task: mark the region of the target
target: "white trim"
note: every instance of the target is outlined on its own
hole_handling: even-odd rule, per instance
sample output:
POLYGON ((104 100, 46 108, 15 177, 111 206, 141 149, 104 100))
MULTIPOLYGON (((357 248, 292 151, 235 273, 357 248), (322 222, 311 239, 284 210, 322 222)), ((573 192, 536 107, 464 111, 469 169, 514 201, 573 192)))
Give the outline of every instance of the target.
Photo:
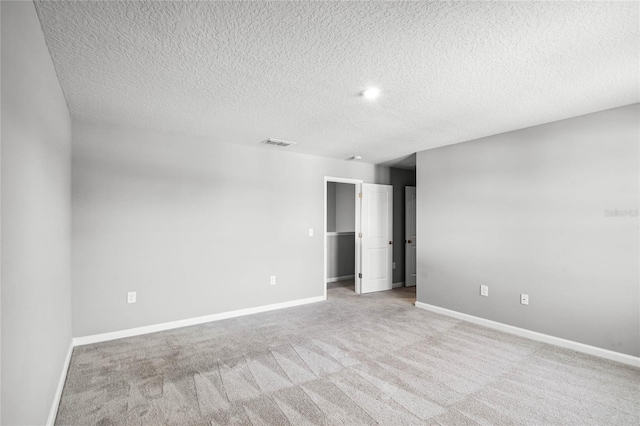
POLYGON ((290 301, 244 309, 181 320, 129 329, 87 336, 73 338, 73 346, 78 346, 101 342, 140 335, 179 328, 248 315, 281 309, 303 305, 322 301, 326 300, 326 296, 319 296, 309 298, 290 301))
POLYGON ((588 354, 611 360, 638 367, 640 367, 640 357, 633 356, 589 345, 557 337, 525 329, 490 320, 420 302, 416 301, 415 306, 419 308, 458 319, 519 336, 588 354))
MULTIPOLYGON (((324 176, 323 201, 323 231, 324 229, 323 238, 324 247, 323 250, 324 255, 323 264, 323 280, 324 298, 326 301, 327 295, 327 221, 327 183, 330 182, 355 184, 355 232, 359 232, 361 217, 360 213, 361 205, 359 201, 358 194, 361 192, 363 180, 337 177, 324 176)), ((360 269, 360 238, 355 238, 355 272, 357 276, 360 269)), ((360 279, 354 278, 355 282, 355 293, 360 295, 360 279)))
POLYGON ((392 283, 392 288, 404 287, 405 286, 405 282, 394 282, 396 283, 392 283))
POLYGON ((326 236, 330 237, 341 236, 355 236, 355 231, 342 231, 338 232, 328 232, 327 231, 326 236))
POLYGON ((63 367, 56 390, 46 425, 49 426, 53 426, 55 422, 59 405, 61 399, 62 393, 65 383, 74 345, 72 339, 64 362, 63 367))
POLYGON ((350 275, 346 276, 342 276, 330 278, 327 278, 327 283, 336 282, 338 281, 351 280, 355 278, 355 275, 350 275))

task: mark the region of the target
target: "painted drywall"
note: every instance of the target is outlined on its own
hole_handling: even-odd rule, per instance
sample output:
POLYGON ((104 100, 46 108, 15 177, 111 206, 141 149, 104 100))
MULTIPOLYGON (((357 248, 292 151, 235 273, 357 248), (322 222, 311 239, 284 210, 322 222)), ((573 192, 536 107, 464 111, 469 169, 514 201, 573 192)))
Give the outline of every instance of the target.
POLYGON ((355 232, 355 185, 346 183, 334 182, 327 182, 327 232, 355 232))
POLYGON ((336 232, 336 182, 327 182, 327 232, 336 232))
POLYGON ((623 107, 480 139, 466 143, 420 152, 417 159, 418 265, 417 301, 633 356, 640 356, 639 221, 639 155, 640 125, 639 104, 623 107), (489 298, 478 295, 480 284, 489 285, 489 298), (520 305, 520 293, 529 294, 529 306, 520 305))
POLYGON ((2 57, 1 112, 1 189, 2 195, 1 218, 2 235, 1 248, 2 299, 1 316, 2 342, 1 357, 2 425, 46 424, 71 341, 70 253, 71 161, 71 119, 46 46, 33 2, 2 2, 1 6, 1 53, 2 57))
POLYGON ((259 145, 261 138, 256 134, 256 147, 242 147, 214 141, 162 133, 73 122, 72 195, 72 260, 73 334, 77 337, 126 329, 235 310, 324 295, 324 176, 361 179, 367 182, 389 183, 389 168, 294 153, 296 149, 259 145), (127 291, 137 291, 137 304, 126 304, 127 291), (269 283, 270 275, 278 277, 276 286, 269 283), (314 237, 309 237, 308 228, 314 228, 314 237))
POLYGON ((335 183, 336 187, 336 232, 355 232, 355 184, 339 183, 335 183))
POLYGON ((355 233, 349 233, 347 234, 335 234, 327 236, 327 279, 342 277, 353 277, 355 273, 355 233))
POLYGON ((390 168, 390 174, 391 184, 393 187, 394 198, 393 203, 393 238, 394 242, 393 251, 393 261, 397 265, 393 272, 393 283, 405 282, 405 186, 416 186, 416 174, 415 170, 408 170, 396 168, 390 168))

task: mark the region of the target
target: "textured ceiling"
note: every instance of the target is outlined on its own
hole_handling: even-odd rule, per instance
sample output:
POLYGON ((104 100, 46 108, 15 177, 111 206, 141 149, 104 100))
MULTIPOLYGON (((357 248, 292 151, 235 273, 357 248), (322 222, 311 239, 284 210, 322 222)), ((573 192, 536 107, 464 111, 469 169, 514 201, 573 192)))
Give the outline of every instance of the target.
POLYGON ((639 2, 219 2, 101 1, 35 2, 49 49, 73 118, 208 137, 214 142, 254 145, 269 137, 298 142, 289 148, 265 147, 342 159, 361 154, 364 162, 411 165, 410 153, 624 105, 639 102, 639 2), (374 103, 359 96, 360 91, 371 85, 380 87, 382 94, 374 103))

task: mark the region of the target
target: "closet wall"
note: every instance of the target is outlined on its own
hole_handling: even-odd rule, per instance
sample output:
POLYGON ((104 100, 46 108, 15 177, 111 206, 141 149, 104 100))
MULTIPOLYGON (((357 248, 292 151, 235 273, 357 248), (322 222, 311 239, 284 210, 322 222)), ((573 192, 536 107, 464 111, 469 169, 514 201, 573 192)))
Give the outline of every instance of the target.
POLYGON ((335 281, 353 278, 354 274, 355 252, 355 184, 328 182, 327 191, 327 281, 335 281))

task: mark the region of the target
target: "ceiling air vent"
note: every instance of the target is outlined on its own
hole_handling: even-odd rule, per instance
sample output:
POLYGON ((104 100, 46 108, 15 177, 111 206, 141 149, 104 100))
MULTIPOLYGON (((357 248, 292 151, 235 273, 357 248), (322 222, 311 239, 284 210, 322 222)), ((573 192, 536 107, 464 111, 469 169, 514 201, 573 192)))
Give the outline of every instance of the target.
POLYGON ((278 146, 285 147, 296 144, 295 143, 295 142, 286 141, 270 138, 269 138, 265 140, 261 142, 261 143, 269 145, 273 145, 278 146))

